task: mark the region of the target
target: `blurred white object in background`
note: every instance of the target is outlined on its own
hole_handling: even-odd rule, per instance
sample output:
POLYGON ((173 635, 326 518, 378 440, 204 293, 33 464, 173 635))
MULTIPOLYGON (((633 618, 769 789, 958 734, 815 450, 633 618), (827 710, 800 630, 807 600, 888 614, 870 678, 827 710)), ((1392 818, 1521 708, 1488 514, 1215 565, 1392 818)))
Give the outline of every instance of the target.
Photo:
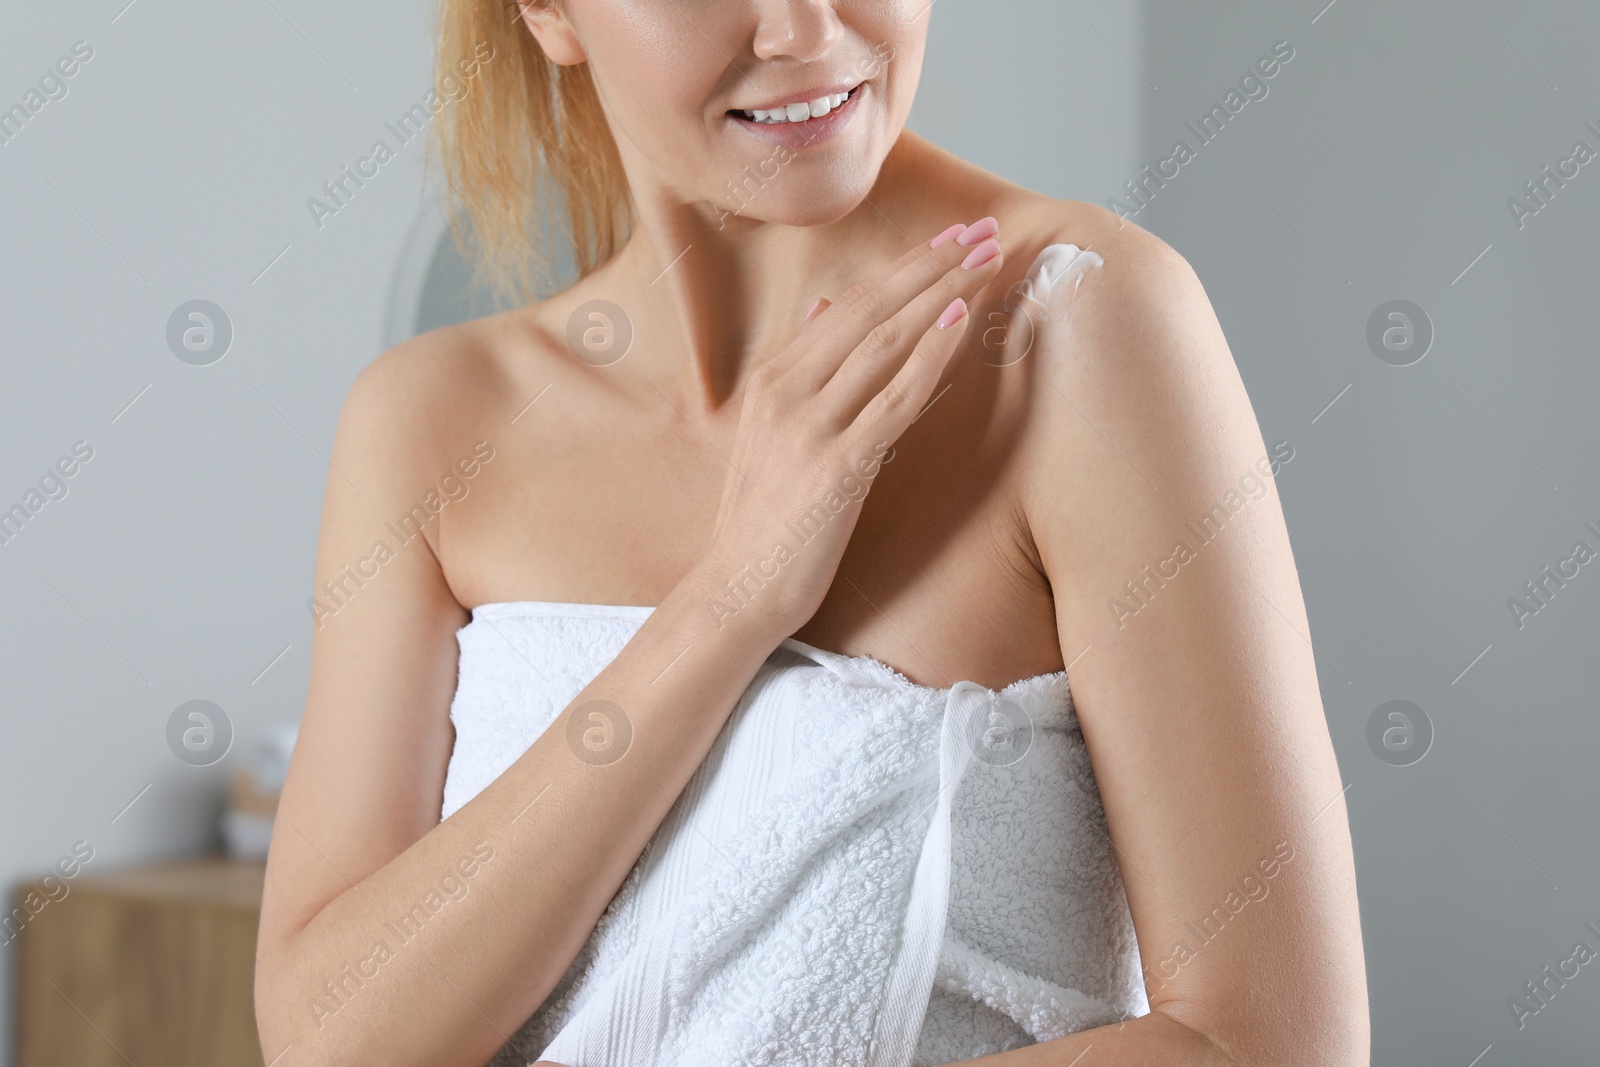
POLYGON ((232 858, 242 860, 264 860, 267 854, 277 805, 298 731, 298 724, 280 724, 270 729, 260 742, 232 769, 227 807, 222 817, 222 832, 227 852, 232 858))

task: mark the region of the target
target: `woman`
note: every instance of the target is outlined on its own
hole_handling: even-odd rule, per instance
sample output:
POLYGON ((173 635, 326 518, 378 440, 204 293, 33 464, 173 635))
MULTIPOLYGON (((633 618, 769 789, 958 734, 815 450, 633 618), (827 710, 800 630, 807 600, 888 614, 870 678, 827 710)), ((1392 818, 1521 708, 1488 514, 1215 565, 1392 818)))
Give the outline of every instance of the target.
POLYGON ((290 1063, 477 1065, 535 1059, 565 1062, 941 1062, 1100 1064, 1367 1064, 1369 1030, 1351 845, 1290 546, 1270 476, 1294 454, 1285 442, 1268 451, 1206 295, 1183 259, 1149 234, 1094 207, 1042 197, 998 179, 905 131, 931 12, 924 0, 539 0, 507 15, 488 0, 445 0, 440 65, 453 101, 437 120, 447 167, 492 272, 523 279, 533 140, 570 207, 581 281, 546 300, 410 340, 367 366, 349 392, 337 432, 320 537, 312 685, 269 862, 255 987, 264 1053, 290 1063), (783 792, 859 755, 885 776, 822 845, 753 892, 768 868, 723 864, 783 792), (972 694, 1002 738, 1038 737, 1016 767, 1059 777, 1029 793, 989 773, 1008 761, 957 745, 972 694), (787 930, 838 931, 806 864, 832 864, 840 900, 857 891, 854 972, 825 940, 772 950, 787 930), (866 720, 906 737, 901 765, 828 745, 866 720), (972 823, 971 791, 1028 804, 1029 845, 1003 852, 1016 820, 972 823), (1028 905, 1009 932, 981 922, 994 884, 1028 905), (1000 993, 950 979, 957 958, 1010 977, 1000 993), (881 858, 889 874, 850 875, 849 855, 881 858), (710 945, 733 963, 693 970, 710 945), (805 744, 766 743, 822 722, 805 744), (688 900, 706 925, 682 939, 688 900))

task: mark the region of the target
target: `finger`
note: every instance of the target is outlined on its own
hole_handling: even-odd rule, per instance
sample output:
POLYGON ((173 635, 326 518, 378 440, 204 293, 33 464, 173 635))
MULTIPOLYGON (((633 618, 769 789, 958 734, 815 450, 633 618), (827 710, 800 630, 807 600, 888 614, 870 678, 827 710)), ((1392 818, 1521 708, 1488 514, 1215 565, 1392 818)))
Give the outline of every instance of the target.
POLYGON ((854 451, 875 450, 881 444, 894 444, 924 410, 952 357, 963 340, 971 320, 968 304, 957 297, 922 336, 904 364, 890 381, 870 399, 842 436, 851 440, 854 451))
POLYGON ((881 267, 849 289, 840 298, 836 305, 846 309, 851 306, 864 294, 887 283, 905 268, 925 256, 928 251, 959 241, 967 230, 972 229, 984 236, 993 236, 987 226, 995 221, 991 218, 973 224, 959 223, 950 226, 925 243, 915 244, 897 259, 881 267))
POLYGON ((928 253, 936 249, 947 248, 946 256, 952 254, 958 259, 962 256, 960 249, 972 247, 998 234, 1000 228, 996 218, 987 216, 973 223, 953 225, 934 237, 927 244, 913 246, 902 257, 850 289, 839 300, 837 306, 844 308, 852 307, 863 297, 888 284, 897 277, 903 277, 904 268, 920 263, 932 267, 937 261, 929 258, 928 253))
POLYGON ((817 335, 814 343, 798 351, 788 369, 791 379, 804 393, 819 392, 853 350, 874 330, 954 268, 971 252, 973 246, 997 233, 998 225, 992 217, 965 227, 958 235, 951 226, 930 241, 920 243, 885 268, 847 290, 823 315, 818 314, 811 328, 817 335))
POLYGON ((871 331, 863 342, 851 353, 817 396, 827 417, 840 427, 850 424, 866 405, 897 376, 926 332, 949 310, 954 299, 970 305, 980 290, 997 276, 1005 259, 998 241, 990 237, 969 251, 968 256, 910 301, 903 309, 871 331))

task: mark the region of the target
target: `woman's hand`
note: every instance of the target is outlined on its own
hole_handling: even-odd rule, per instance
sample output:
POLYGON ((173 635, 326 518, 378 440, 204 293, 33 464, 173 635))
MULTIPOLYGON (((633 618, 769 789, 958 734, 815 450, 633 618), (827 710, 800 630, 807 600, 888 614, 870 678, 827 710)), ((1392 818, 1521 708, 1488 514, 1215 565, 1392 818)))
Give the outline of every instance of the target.
MULTIPOLYGON (((857 462, 898 437, 926 403, 962 333, 959 311, 999 268, 992 223, 968 232, 969 244, 923 245, 812 319, 748 390, 732 455, 741 471, 724 492, 711 549, 694 571, 710 581, 680 582, 613 659, 511 765, 443 822, 439 809, 454 740, 448 711, 459 673, 457 632, 468 621, 429 545, 406 551, 316 634, 307 706, 282 800, 269 863, 257 949, 257 1024, 268 1058, 289 1044, 301 1064, 483 1064, 550 996, 711 747, 771 649, 815 612, 838 564, 866 481, 857 462), (359 969, 393 938, 393 924, 469 857, 485 855, 472 890, 384 963, 380 991, 360 992, 359 969), (742 632, 719 632, 702 605, 709 591, 757 569, 782 538, 792 555, 752 589, 758 600, 731 602, 742 632), (592 760, 566 729, 597 699, 626 715, 629 740, 614 756, 592 760), (441 997, 434 986, 448 971, 453 989, 441 997), (830 494, 842 491, 840 512, 828 510, 830 494), (804 540, 786 531, 810 521, 804 540)), ((331 573, 370 550, 372 531, 428 492, 449 438, 416 429, 437 415, 456 333, 437 331, 408 342, 363 370, 342 411, 331 462, 356 479, 330 478, 318 550, 317 573, 331 573)))
POLYGON ((837 302, 814 311, 796 340, 752 373, 746 389, 731 462, 709 548, 698 572, 717 592, 710 607, 720 628, 736 618, 778 642, 800 628, 821 607, 860 513, 860 505, 887 453, 928 401, 967 328, 967 302, 998 273, 1003 258, 993 218, 952 227, 847 291, 837 302))

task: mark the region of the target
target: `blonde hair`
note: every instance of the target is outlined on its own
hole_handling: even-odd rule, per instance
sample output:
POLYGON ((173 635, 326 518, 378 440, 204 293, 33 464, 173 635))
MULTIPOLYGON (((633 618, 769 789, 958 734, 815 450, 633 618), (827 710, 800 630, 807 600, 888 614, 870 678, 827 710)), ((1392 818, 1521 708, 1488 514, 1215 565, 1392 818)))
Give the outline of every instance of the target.
POLYGON ((428 151, 438 153, 449 189, 446 196, 452 233, 478 284, 486 283, 499 299, 526 303, 550 292, 554 236, 544 222, 557 197, 564 201, 573 260, 581 278, 617 254, 632 229, 633 207, 621 161, 586 62, 565 67, 551 62, 523 22, 520 7, 552 0, 440 0, 435 90, 452 101, 441 109, 433 124, 428 151), (443 89, 466 78, 469 86, 458 96, 443 89))

